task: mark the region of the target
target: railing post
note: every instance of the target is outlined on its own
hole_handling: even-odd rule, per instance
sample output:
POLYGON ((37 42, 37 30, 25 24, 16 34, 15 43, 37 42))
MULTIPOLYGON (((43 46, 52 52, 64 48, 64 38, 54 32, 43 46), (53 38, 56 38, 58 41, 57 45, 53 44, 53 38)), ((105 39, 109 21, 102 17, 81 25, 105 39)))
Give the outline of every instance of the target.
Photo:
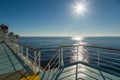
POLYGON ((78 63, 78 58, 79 50, 79 46, 77 46, 77 61, 78 63))
POLYGON ((48 65, 48 70, 50 70, 50 66, 51 67, 49 62, 48 65))
POLYGON ((28 60, 29 58, 28 47, 27 49, 26 47, 26 56, 28 60))
POLYGON ((15 52, 15 49, 14 44, 15 43, 11 42, 12 46, 11 46, 13 51, 15 52))
POLYGON ((23 56, 23 46, 21 44, 21 52, 23 56))
POLYGON ((36 49, 34 52, 34 61, 35 71, 36 73, 36 49))
POLYGON ((39 51, 38 55, 39 53, 39 60, 38 58, 39 62, 39 69, 41 66, 41 52, 39 51))
POLYGON ((98 60, 97 65, 99 69, 100 59, 100 49, 98 49, 98 60))
POLYGON ((14 48, 16 54, 17 52, 17 47, 16 43, 14 43, 14 48))
POLYGON ((64 66, 63 55, 63 48, 61 48, 61 65, 64 66))
POLYGON ((17 52, 19 55, 20 51, 20 45, 18 43, 17 46, 18 44, 17 48, 17 52))
POLYGON ((61 64, 61 53, 59 49, 59 67, 61 66, 60 62, 61 64))
POLYGON ((15 42, 14 44, 15 48, 15 52, 18 53, 18 46, 15 42))
POLYGON ((77 46, 77 52, 76 50, 77 55, 76 53, 77 57, 76 68, 76 80, 77 80, 78 76, 78 65, 77 61, 78 63, 78 58, 79 50, 79 46, 77 46))
POLYGON ((13 51, 14 51, 14 47, 13 44, 15 44, 11 42, 11 46, 10 46, 13 51))

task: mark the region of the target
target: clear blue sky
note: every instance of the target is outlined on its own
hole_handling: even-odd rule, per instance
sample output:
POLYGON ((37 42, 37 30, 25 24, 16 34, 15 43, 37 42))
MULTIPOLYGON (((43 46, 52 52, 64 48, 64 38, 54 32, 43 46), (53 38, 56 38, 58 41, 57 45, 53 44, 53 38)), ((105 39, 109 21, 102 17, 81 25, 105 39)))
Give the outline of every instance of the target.
POLYGON ((77 17, 74 13, 74 10, 72 6, 74 6, 77 0, 0 0, 0 24, 2 23, 7 24, 10 28, 10 30, 20 35, 28 35, 47 36, 120 36, 120 0, 84 0, 86 3, 86 12, 85 10, 84 14, 85 15, 81 14, 78 16, 77 17))

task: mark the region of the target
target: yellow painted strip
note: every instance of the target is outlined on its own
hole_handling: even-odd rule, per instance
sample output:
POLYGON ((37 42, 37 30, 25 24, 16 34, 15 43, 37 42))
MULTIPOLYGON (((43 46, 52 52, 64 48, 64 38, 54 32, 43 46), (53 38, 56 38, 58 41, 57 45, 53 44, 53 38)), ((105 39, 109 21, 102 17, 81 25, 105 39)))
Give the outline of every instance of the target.
POLYGON ((26 77, 21 78, 20 80, 40 80, 40 77, 35 73, 32 74, 26 77))

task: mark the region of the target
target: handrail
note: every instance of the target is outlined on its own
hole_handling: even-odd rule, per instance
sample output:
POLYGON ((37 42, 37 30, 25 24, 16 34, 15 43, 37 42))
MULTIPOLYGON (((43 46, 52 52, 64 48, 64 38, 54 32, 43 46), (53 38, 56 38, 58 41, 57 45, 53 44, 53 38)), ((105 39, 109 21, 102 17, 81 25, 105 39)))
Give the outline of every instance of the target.
POLYGON ((120 51, 120 49, 110 48, 106 47, 94 46, 90 46, 78 44, 76 45, 70 45, 64 46, 60 46, 60 48, 63 47, 70 47, 81 46, 94 48, 106 49, 109 50, 115 50, 120 51))
POLYGON ((94 46, 90 46, 78 44, 79 45, 72 45, 62 46, 58 47, 58 48, 53 56, 49 61, 45 68, 43 69, 46 70, 47 68, 47 67, 51 62, 58 53, 58 52, 61 48, 70 47, 82 46, 86 47, 97 48, 109 50, 113 50, 120 51, 120 49, 110 48, 106 47, 94 46))
POLYGON ((49 61, 47 65, 45 66, 44 70, 46 70, 49 65, 57 54, 58 52, 61 48, 60 46, 56 51, 55 53, 49 61))
MULTIPOLYGON (((70 53, 68 50, 66 53, 65 49, 70 49, 70 52, 71 50, 72 52, 71 48, 72 49, 76 52, 71 53, 73 54, 74 54, 75 60, 73 63, 78 62, 81 62, 91 66, 95 67, 99 69, 100 68, 104 71, 108 72, 108 73, 112 74, 109 72, 109 69, 113 69, 115 71, 119 70, 120 72, 120 68, 116 66, 119 66, 120 58, 119 60, 120 55, 119 54, 115 54, 113 53, 119 52, 120 54, 120 49, 110 48, 106 47, 94 46, 90 46, 78 44, 79 45, 72 45, 62 46, 58 47, 55 53, 49 61, 47 65, 45 66, 44 71, 45 73, 47 69, 49 72, 51 68, 52 69, 55 69, 53 68, 59 69, 59 67, 60 67, 64 66, 63 67, 67 64, 69 64, 65 62, 67 61, 71 61, 70 60, 66 60, 66 56, 64 56, 62 55, 70 53), (79 56, 78 54, 81 53, 85 53, 89 54, 89 57, 90 61, 86 62, 84 62, 84 59, 80 61, 79 61, 78 56, 79 56), (80 47, 86 48, 86 52, 82 51, 84 52, 80 52, 79 50, 79 46, 80 47), (113 56, 114 60, 111 60, 107 57, 110 57, 113 56), (91 59, 90 55, 94 55, 97 57, 92 56, 92 57, 91 59), (93 53, 88 51, 94 51, 95 49, 95 52, 93 53), (104 66, 108 68, 104 69, 104 66), (96 65, 91 65, 93 63, 96 65), (110 54, 111 54, 113 55, 110 55, 109 54, 110 51, 110 54), (117 60, 117 62, 113 62, 115 61, 117 60), (115 56, 117 57, 114 57, 115 56)), ((58 74, 53 74, 54 77, 58 74)), ((112 73, 114 76, 116 72, 114 73, 112 73)), ((77 69, 76 72, 78 72, 77 69)), ((67 57, 69 57, 68 55, 67 57)), ((119 76, 118 74, 117 76, 119 76)))
MULTIPOLYGON (((32 50, 39 50, 30 46, 19 43, 15 41, 10 41, 13 42, 19 45, 23 46, 32 50)), ((6 37, 6 39, 7 39, 7 38, 6 37)), ((9 39, 8 38, 8 40, 9 40, 9 39)))
POLYGON ((16 53, 18 54, 18 55, 25 63, 26 64, 35 72, 39 72, 38 71, 37 67, 38 68, 40 69, 41 65, 40 62, 41 64, 40 55, 41 55, 39 49, 33 48, 29 46, 25 45, 22 44, 12 40, 7 39, 9 38, 4 38, 5 43, 16 53), (32 56, 30 52, 28 51, 31 50, 32 50, 34 55, 32 56))

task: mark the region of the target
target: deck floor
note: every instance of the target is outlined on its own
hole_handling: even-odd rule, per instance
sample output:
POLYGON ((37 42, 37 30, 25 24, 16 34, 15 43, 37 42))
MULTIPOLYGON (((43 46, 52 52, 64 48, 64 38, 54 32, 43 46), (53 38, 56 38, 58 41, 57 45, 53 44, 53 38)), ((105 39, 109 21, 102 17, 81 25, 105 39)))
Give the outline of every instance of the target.
MULTIPOLYGON (((91 67, 85 66, 87 65, 79 64, 78 63, 78 68, 79 66, 77 73, 78 71, 77 75, 77 79, 80 80, 120 80, 120 78, 112 75, 99 70, 95 69, 91 67)), ((58 80, 75 80, 76 78, 76 65, 69 67, 64 69, 64 70, 60 76, 58 80)))
POLYGON ((4 73, 14 72, 20 70, 24 68, 18 60, 14 55, 12 51, 3 43, 1 41, 0 46, 0 74, 6 74, 4 73))
POLYGON ((18 80, 23 77, 29 74, 26 72, 26 68, 29 69, 25 66, 27 65, 22 64, 22 62, 17 58, 19 57, 15 56, 15 54, 10 50, 6 44, 0 41, 0 80, 18 80))
POLYGON ((120 77, 115 76, 104 72, 88 66, 82 64, 78 64, 77 77, 76 74, 76 65, 73 65, 65 68, 59 69, 53 69, 49 71, 48 70, 45 74, 43 73, 41 73, 41 76, 44 74, 44 77, 42 77, 42 80, 50 80, 48 79, 53 80, 120 80, 120 77), (57 76, 53 77, 54 74, 58 74, 60 76, 57 76))

